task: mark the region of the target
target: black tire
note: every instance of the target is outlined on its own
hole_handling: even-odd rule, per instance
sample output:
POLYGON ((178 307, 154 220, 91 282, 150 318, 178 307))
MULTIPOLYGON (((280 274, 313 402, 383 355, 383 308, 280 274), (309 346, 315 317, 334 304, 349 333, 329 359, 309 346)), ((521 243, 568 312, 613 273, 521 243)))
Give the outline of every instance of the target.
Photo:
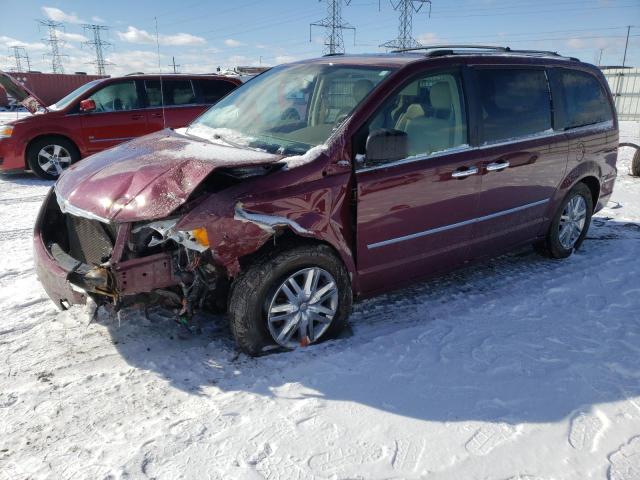
POLYGON ((66 168, 80 159, 80 154, 75 144, 64 137, 51 136, 40 138, 34 141, 29 147, 27 153, 27 163, 32 172, 42 179, 51 180, 55 180, 60 176, 55 166, 50 166, 49 170, 43 169, 41 162, 46 160, 40 154, 41 151, 46 150, 50 153, 57 150, 65 155, 60 156, 59 164, 62 170, 66 168), (65 161, 61 161, 64 157, 65 161))
POLYGON ((640 149, 636 149, 635 153, 632 160, 631 169, 631 173, 633 176, 640 177, 640 149))
POLYGON ((579 248, 587 234, 590 224, 593 212, 593 199, 590 189, 583 183, 578 183, 568 193, 558 208, 553 218, 545 239, 540 244, 536 245, 538 252, 553 259, 563 259, 569 257, 573 252, 579 248), (577 196, 581 196, 584 200, 586 205, 586 210, 585 223, 579 236, 571 248, 567 248, 562 245, 560 238, 560 225, 561 217, 566 207, 572 199, 577 196))
POLYGON ((352 296, 350 278, 343 264, 330 247, 323 245, 303 245, 284 250, 272 252, 260 258, 239 276, 232 287, 228 310, 231 330, 239 349, 251 356, 257 356, 273 350, 282 350, 286 348, 278 345, 270 333, 267 323, 268 305, 273 297, 276 289, 292 274, 304 268, 319 267, 332 275, 338 288, 338 303, 336 312, 328 328, 315 343, 333 337, 346 327, 352 303, 352 296))

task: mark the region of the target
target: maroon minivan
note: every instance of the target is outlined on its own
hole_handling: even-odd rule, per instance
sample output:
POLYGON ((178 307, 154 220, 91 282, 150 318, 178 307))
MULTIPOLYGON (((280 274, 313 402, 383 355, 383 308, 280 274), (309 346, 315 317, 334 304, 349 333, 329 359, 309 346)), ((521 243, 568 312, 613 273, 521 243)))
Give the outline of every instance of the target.
POLYGON ((0 171, 20 170, 29 169, 41 178, 56 179, 63 170, 79 159, 134 138, 169 127, 183 127, 242 82, 237 78, 211 75, 146 75, 140 74, 96 80, 87 83, 48 107, 32 93, 6 73, 0 72, 0 85, 13 97, 24 105, 33 115, 0 126, 0 171))
POLYGON ((607 81, 596 67, 549 52, 516 51, 498 47, 433 47, 420 50, 373 55, 331 56, 276 67, 241 86, 184 129, 161 131, 96 155, 66 170, 44 202, 35 229, 35 259, 39 278, 53 301, 62 308, 91 299, 119 308, 135 300, 173 304, 181 320, 187 323, 195 311, 210 306, 226 308, 238 346, 250 355, 313 343, 336 334, 346 324, 353 298, 367 297, 532 243, 551 258, 567 258, 584 240, 593 213, 602 208, 610 197, 616 176, 618 126, 607 81))

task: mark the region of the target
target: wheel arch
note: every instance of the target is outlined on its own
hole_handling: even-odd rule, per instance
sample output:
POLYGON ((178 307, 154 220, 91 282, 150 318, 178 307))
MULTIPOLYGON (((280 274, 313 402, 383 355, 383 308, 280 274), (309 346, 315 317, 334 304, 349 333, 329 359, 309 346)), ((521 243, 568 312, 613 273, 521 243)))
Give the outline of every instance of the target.
POLYGON ((595 210, 597 205, 600 194, 600 190, 601 184, 597 177, 593 175, 589 175, 580 179, 577 183, 584 183, 588 187, 591 192, 592 197, 593 209, 595 210))
POLYGON ((323 245, 329 248, 336 257, 340 260, 351 280, 353 291, 353 279, 352 269, 349 267, 348 258, 346 262, 344 256, 341 252, 340 249, 325 239, 314 236, 303 236, 298 234, 289 228, 284 228, 275 232, 274 235, 265 242, 255 251, 238 258, 241 269, 245 269, 249 265, 256 260, 265 256, 275 254, 282 251, 305 245, 323 245))
POLYGON ((28 141, 24 151, 24 164, 26 169, 29 169, 28 158, 31 149, 36 142, 43 139, 48 138, 60 138, 65 140, 71 143, 76 150, 79 157, 81 157, 81 151, 79 147, 75 141, 67 135, 58 133, 48 133, 44 134, 40 134, 34 137, 28 141))

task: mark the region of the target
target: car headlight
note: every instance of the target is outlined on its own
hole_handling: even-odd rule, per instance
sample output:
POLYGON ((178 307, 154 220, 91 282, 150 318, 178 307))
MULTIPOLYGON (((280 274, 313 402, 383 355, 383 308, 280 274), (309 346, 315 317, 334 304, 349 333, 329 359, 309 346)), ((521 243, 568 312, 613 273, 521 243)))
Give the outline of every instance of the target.
POLYGON ((190 249, 202 252, 209 248, 209 243, 206 229, 202 227, 187 231, 176 230, 175 226, 179 219, 168 219, 153 222, 141 225, 133 229, 132 233, 137 233, 145 229, 150 229, 155 231, 160 236, 153 236, 150 240, 147 246, 151 247, 162 244, 169 240, 172 240, 190 249))
POLYGON ((14 129, 15 128, 11 125, 2 125, 4 126, 0 126, 0 139, 4 138, 8 138, 11 137, 14 129))

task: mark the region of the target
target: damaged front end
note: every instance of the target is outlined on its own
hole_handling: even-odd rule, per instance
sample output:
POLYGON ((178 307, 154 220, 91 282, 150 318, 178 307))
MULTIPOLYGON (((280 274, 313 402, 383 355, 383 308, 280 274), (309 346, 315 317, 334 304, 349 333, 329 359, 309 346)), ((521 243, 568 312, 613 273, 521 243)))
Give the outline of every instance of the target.
POLYGON ((219 269, 212 262, 207 233, 204 228, 181 231, 176 228, 178 218, 147 222, 121 223, 108 222, 86 212, 65 208, 65 203, 58 199, 55 192, 51 190, 42 208, 35 230, 35 253, 38 275, 49 296, 63 309, 74 303, 83 303, 89 296, 99 305, 108 303, 116 309, 151 295, 155 300, 176 308, 181 318, 188 319, 197 310, 203 307, 211 292, 221 285, 219 269))

